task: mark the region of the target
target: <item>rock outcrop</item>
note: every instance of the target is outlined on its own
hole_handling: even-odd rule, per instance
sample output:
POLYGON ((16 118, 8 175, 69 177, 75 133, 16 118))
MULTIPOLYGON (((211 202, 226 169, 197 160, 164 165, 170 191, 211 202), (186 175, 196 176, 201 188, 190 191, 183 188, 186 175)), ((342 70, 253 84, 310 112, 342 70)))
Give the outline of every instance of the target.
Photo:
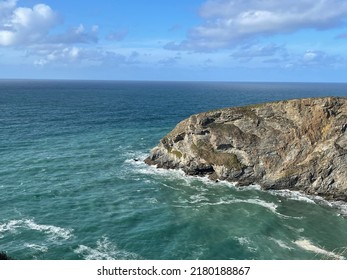
POLYGON ((176 169, 182 169, 186 174, 203 176, 207 175, 214 180, 227 180, 241 185, 258 184, 266 189, 283 189, 298 190, 308 194, 319 195, 331 200, 347 200, 347 99, 334 97, 320 98, 299 99, 241 107, 222 109, 194 115, 181 122, 168 134, 161 140, 159 145, 152 150, 150 156, 144 161, 148 164, 155 165, 159 168, 176 169))

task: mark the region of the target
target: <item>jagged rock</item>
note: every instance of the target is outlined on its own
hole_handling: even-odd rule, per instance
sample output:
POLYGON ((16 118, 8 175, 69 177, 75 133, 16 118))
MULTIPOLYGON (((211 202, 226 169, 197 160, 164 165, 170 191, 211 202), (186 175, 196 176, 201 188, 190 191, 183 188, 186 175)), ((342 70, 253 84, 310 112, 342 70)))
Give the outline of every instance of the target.
POLYGON ((192 175, 209 175, 212 180, 228 180, 244 186, 253 183, 259 184, 266 189, 286 189, 299 190, 307 194, 313 194, 322 196, 328 199, 347 201, 347 99, 334 97, 320 98, 298 99, 293 100, 224 109, 194 115, 181 122, 167 135, 162 139, 159 145, 152 150, 150 155, 144 162, 163 168, 181 169, 186 173, 192 175))

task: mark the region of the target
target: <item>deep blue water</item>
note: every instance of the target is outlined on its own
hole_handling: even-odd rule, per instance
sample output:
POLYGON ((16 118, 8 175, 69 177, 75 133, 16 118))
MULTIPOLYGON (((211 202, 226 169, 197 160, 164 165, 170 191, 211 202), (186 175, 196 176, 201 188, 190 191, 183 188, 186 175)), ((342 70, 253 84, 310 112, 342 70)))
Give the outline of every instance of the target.
POLYGON ((0 88, 0 251, 5 251, 15 259, 324 259, 347 258, 347 219, 340 215, 344 205, 338 209, 327 202, 295 193, 283 192, 265 192, 254 186, 239 189, 228 183, 214 183, 202 178, 187 177, 178 171, 165 171, 147 166, 142 162, 153 146, 180 121, 192 114, 219 108, 294 98, 326 96, 347 96, 347 84, 231 83, 67 81, 11 81, 1 80, 0 88))

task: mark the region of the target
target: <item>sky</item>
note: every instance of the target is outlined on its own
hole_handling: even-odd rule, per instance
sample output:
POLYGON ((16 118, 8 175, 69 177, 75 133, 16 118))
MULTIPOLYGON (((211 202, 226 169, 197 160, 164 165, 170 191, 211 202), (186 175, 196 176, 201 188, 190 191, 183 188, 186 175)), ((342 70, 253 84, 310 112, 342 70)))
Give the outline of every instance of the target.
POLYGON ((7 0, 0 0, 0 79, 69 79, 124 80, 213 81, 313 82, 347 82, 347 0, 188 0, 101 0, 97 1, 7 0))

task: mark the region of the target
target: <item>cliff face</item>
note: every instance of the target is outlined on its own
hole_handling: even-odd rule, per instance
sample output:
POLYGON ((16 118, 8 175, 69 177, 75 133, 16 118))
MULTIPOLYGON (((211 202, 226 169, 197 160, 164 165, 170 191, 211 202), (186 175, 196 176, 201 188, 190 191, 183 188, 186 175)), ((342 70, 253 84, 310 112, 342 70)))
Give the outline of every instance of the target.
POLYGON ((283 188, 302 191, 307 194, 320 195, 328 199, 347 201, 347 98, 323 98, 300 99, 242 107, 223 109, 194 115, 181 122, 167 135, 161 140, 159 145, 152 150, 150 156, 144 161, 148 164, 153 164, 160 168, 182 169, 186 173, 192 175, 209 175, 211 179, 225 180, 236 182, 240 185, 255 183, 266 189, 279 189, 283 188))

